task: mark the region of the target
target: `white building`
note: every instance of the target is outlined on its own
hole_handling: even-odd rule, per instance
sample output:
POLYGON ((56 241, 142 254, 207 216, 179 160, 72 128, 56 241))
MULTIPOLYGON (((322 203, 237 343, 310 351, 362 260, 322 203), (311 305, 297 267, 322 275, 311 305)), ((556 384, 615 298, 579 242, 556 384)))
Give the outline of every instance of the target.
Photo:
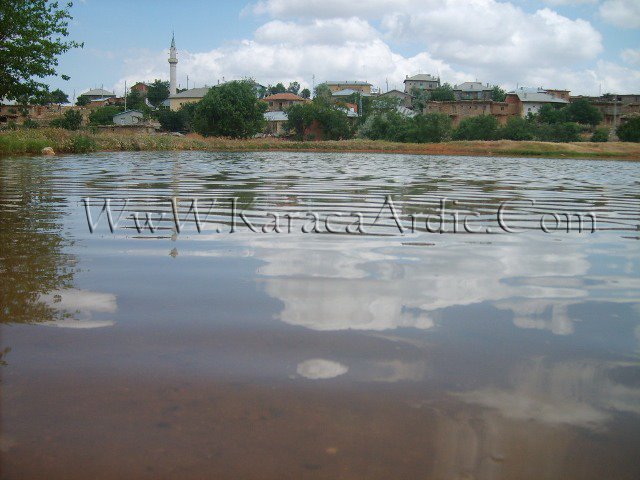
POLYGON ((530 114, 534 115, 538 113, 543 106, 549 104, 553 104, 559 106, 569 104, 569 102, 562 98, 552 95, 546 91, 538 88, 533 88, 520 87, 520 88, 507 94, 507 103, 515 103, 519 105, 519 112, 522 117, 525 117, 530 114))
POLYGON ((170 84, 169 89, 170 95, 175 95, 177 92, 177 65, 178 61, 177 56, 177 51, 175 43, 175 37, 173 34, 171 43, 169 60, 168 61, 170 65, 170 84))
POLYGON ((144 117, 143 113, 136 110, 128 110, 114 115, 113 119, 113 123, 117 125, 128 126, 135 125, 139 125, 144 123, 144 117))

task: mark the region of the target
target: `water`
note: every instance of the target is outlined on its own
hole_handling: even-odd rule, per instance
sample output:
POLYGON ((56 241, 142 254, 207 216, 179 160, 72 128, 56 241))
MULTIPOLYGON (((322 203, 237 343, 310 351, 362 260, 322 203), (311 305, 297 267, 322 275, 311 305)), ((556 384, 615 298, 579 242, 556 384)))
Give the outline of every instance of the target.
POLYGON ((640 230, 640 164, 602 161, 287 153, 116 153, 50 158, 0 158, 1 392, 0 479, 225 478, 635 479, 640 478, 640 230), (105 198, 110 198, 114 219, 123 211, 121 221, 111 232, 104 214, 97 220, 105 198), (200 232, 189 205, 197 197, 200 232), (95 231, 90 233, 84 201, 88 203, 95 231), (177 199, 177 226, 170 199, 177 199), (569 234, 565 214, 573 218, 569 234), (364 233, 348 234, 359 225, 364 233))

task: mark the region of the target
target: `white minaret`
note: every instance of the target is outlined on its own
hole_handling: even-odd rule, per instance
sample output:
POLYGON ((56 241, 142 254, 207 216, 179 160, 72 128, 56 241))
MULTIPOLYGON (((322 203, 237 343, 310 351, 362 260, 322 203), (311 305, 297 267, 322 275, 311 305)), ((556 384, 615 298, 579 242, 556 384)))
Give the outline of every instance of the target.
POLYGON ((172 34, 172 38, 170 50, 170 56, 168 61, 170 65, 170 85, 169 87, 170 95, 175 95, 177 92, 177 65, 178 61, 177 56, 177 52, 175 44, 175 38, 172 34))

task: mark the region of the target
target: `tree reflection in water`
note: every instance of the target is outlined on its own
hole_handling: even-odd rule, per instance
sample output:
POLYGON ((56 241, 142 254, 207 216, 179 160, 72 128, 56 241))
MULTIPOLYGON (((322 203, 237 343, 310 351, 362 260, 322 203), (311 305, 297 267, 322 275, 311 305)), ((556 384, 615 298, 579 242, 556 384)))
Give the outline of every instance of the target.
POLYGON ((75 272, 75 258, 64 251, 74 242, 65 237, 62 218, 65 214, 65 199, 60 193, 59 185, 55 193, 49 162, 39 159, 10 160, 0 158, 0 274, 2 281, 0 292, 0 322, 4 324, 11 323, 29 323, 59 320, 72 317, 72 313, 60 310, 42 300, 42 296, 50 292, 70 288, 75 272))

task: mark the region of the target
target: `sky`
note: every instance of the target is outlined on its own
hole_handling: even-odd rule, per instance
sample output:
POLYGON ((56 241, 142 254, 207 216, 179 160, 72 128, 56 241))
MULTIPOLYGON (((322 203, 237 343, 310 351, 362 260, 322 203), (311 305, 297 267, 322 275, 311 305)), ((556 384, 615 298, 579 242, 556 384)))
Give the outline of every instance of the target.
POLYGON ((405 76, 423 73, 438 75, 451 85, 477 80, 511 90, 520 86, 566 89, 575 94, 640 93, 640 0, 369 0, 365 2, 346 2, 342 0, 258 0, 251 2, 188 0, 176 1, 154 0, 76 0, 71 10, 70 38, 84 43, 84 48, 65 53, 60 59, 60 72, 72 76, 70 81, 48 78, 51 88, 62 88, 70 97, 99 86, 122 95, 126 81, 129 86, 138 81, 169 80, 168 51, 173 31, 178 49, 178 84, 183 87, 200 87, 225 81, 250 77, 264 85, 297 81, 308 88, 328 80, 362 80, 382 89, 402 89, 405 76))

